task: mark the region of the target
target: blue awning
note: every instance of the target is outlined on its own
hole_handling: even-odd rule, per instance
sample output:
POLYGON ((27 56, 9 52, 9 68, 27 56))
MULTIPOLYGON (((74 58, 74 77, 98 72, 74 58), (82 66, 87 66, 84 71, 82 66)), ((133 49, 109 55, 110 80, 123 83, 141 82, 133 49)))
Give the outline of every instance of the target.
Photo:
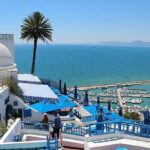
POLYGON ((50 103, 50 102, 46 100, 43 102, 39 102, 34 104, 27 107, 27 109, 32 109, 38 112, 43 113, 51 111, 55 111, 61 109, 67 108, 71 108, 77 106, 77 104, 71 100, 68 96, 63 95, 61 96, 60 96, 58 101, 54 103, 50 103))
POLYGON ((41 113, 45 113, 46 112, 59 110, 59 107, 55 104, 51 103, 40 102, 36 103, 27 107, 27 109, 31 109, 41 113))

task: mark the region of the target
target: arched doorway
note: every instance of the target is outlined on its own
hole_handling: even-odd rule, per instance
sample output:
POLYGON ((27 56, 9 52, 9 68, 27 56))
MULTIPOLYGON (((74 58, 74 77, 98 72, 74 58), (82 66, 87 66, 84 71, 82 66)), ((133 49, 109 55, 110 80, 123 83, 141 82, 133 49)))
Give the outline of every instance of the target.
POLYGON ((9 116, 13 116, 14 110, 13 112, 13 107, 12 106, 8 104, 6 107, 6 122, 7 124, 7 120, 11 117, 9 116))

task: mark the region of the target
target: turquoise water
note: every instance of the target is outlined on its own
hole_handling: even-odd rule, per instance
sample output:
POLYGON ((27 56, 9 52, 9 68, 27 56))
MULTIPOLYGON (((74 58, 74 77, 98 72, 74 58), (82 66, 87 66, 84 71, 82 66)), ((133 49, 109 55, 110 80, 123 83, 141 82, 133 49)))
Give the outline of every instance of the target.
MULTIPOLYGON (((69 86, 78 85, 85 85, 105 83, 112 83, 125 81, 140 80, 146 80, 150 79, 150 48, 142 47, 133 47, 101 46, 79 45, 39 45, 38 48, 37 53, 36 70, 36 74, 40 76, 45 78, 49 78, 57 81, 57 80, 61 79, 66 82, 69 86)), ((32 56, 32 45, 16 45, 16 61, 18 68, 20 72, 30 72, 32 56)), ((147 85, 147 88, 150 89, 150 85, 147 85)))

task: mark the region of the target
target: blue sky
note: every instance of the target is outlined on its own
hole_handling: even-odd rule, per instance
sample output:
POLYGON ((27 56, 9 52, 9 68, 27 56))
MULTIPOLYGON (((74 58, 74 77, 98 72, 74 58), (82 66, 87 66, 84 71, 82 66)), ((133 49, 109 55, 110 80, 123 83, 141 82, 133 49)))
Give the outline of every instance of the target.
POLYGON ((130 41, 139 40, 150 41, 150 0, 0 0, 0 17, 1 21, 0 26, 0 33, 13 33, 15 36, 15 43, 21 43, 25 41, 20 40, 20 26, 22 23, 23 19, 33 12, 38 11, 42 12, 46 17, 50 19, 53 29, 53 43, 89 43, 97 43, 103 41, 123 41, 127 42, 130 41))

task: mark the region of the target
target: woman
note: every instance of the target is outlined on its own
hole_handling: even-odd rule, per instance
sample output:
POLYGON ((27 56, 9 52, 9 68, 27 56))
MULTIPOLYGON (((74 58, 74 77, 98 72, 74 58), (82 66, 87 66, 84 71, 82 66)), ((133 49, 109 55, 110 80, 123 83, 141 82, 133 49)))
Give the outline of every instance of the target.
POLYGON ((44 115, 44 116, 42 120, 43 126, 44 128, 48 128, 48 123, 49 119, 48 121, 48 116, 45 112, 44 115))

